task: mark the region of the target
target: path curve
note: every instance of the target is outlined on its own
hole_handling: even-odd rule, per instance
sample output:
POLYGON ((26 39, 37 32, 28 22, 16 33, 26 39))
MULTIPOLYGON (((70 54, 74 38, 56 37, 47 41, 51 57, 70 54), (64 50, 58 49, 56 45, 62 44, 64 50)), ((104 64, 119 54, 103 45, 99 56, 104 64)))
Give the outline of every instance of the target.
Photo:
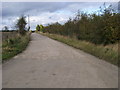
POLYGON ((66 45, 60 42, 51 39, 45 36, 40 35, 32 32, 31 36, 31 40, 29 45, 26 50, 22 53, 16 56, 4 64, 3 65, 3 88, 117 88, 118 86, 118 68, 115 66, 97 58, 89 54, 66 45))

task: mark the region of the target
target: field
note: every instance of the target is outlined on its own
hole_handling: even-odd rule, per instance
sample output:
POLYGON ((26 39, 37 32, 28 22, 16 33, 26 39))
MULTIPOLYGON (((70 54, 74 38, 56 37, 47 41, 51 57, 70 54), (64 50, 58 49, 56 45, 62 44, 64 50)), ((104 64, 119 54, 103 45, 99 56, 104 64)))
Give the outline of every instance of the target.
POLYGON ((19 53, 21 53, 27 46, 30 39, 29 36, 31 34, 28 33, 24 36, 19 35, 17 32, 3 32, 2 35, 2 61, 3 63, 6 59, 7 60, 16 55, 19 53))
POLYGON ((10 38, 13 38, 18 36, 18 33, 16 32, 1 32, 2 34, 2 41, 4 41, 10 38))

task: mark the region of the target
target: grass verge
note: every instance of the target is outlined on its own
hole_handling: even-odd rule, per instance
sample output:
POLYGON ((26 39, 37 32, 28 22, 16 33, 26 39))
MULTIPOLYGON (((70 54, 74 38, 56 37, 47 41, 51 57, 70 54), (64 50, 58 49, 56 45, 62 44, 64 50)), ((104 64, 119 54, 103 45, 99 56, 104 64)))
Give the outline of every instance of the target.
POLYGON ((45 33, 41 33, 41 34, 49 37, 53 39, 64 43, 71 46, 84 51, 93 55, 99 58, 111 63, 115 65, 118 65, 118 44, 103 46, 104 45, 96 45, 92 43, 85 41, 81 41, 76 39, 63 36, 54 34, 45 33))
POLYGON ((30 38, 30 34, 28 34, 24 36, 19 36, 5 40, 4 42, 3 40, 2 47, 2 63, 11 58, 19 53, 21 53, 27 46, 29 42, 30 38))

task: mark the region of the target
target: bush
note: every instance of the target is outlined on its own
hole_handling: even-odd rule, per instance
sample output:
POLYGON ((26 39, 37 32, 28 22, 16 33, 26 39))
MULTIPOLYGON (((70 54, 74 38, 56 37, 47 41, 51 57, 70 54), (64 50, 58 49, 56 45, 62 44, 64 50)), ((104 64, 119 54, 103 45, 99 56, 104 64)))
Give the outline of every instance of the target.
POLYGON ((120 37, 119 38, 120 29, 119 31, 120 26, 120 22, 119 17, 120 19, 120 14, 113 11, 110 5, 108 8, 103 9, 103 13, 102 11, 101 14, 98 15, 94 13, 95 14, 89 14, 83 13, 78 12, 78 15, 73 19, 74 20, 70 19, 63 25, 59 24, 58 22, 53 24, 47 25, 49 26, 44 27, 44 32, 48 32, 49 33, 62 35, 70 37, 77 37, 78 40, 83 40, 91 42, 95 44, 105 44, 103 45, 113 44, 117 42, 118 42, 118 41, 120 37))

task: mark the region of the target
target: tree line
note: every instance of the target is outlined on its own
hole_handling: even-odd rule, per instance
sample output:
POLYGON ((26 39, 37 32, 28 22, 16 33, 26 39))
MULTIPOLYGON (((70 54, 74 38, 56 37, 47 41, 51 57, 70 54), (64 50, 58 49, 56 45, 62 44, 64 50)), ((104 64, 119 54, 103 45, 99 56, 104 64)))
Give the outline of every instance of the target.
POLYGON ((25 35, 27 31, 31 30, 30 29, 30 25, 27 29, 26 27, 27 23, 26 18, 25 16, 20 16, 15 25, 15 29, 17 30, 9 30, 8 26, 4 26, 2 29, 2 32, 16 32, 20 34, 21 35, 25 35))
POLYGON ((50 24, 47 26, 43 28, 45 29, 41 30, 44 32, 56 34, 67 36, 72 38, 74 37, 78 39, 79 40, 83 40, 91 42, 95 44, 103 44, 105 45, 110 44, 117 43, 120 38, 120 13, 119 13, 114 10, 113 11, 111 4, 110 6, 106 8, 103 4, 104 8, 100 8, 100 10, 98 14, 97 13, 89 14, 78 11, 78 13, 74 19, 71 19, 71 18, 63 25, 59 24, 58 22, 51 24, 50 24))

